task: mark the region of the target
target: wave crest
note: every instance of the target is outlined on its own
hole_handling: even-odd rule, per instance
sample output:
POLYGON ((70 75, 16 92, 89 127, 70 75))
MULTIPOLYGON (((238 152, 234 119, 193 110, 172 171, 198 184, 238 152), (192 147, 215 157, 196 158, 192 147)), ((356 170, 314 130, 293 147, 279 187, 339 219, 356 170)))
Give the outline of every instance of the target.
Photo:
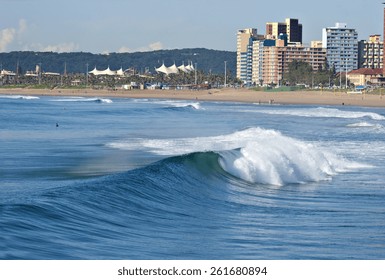
POLYGON ((175 139, 139 139, 135 141, 109 143, 110 147, 128 150, 134 150, 143 148, 156 154, 170 156, 188 154, 199 152, 215 152, 219 154, 219 163, 224 170, 234 176, 249 182, 282 186, 286 184, 297 183, 314 182, 331 179, 333 175, 351 170, 355 168, 361 168, 367 166, 347 160, 340 156, 309 143, 293 138, 282 135, 279 131, 256 128, 250 128, 245 130, 222 136, 175 139))
POLYGON ((104 98, 92 98, 74 97, 69 97, 67 98, 55 99, 52 101, 61 102, 88 102, 105 103, 112 103, 114 102, 110 99, 104 98))
POLYGON ((220 163, 224 170, 233 175, 246 181, 253 183, 260 183, 281 186, 286 184, 295 183, 315 182, 324 180, 328 180, 337 173, 337 168, 342 162, 337 158, 331 158, 330 154, 325 153, 312 145, 290 139, 285 146, 278 142, 271 143, 267 145, 255 144, 250 144, 239 150, 221 153, 220 163))

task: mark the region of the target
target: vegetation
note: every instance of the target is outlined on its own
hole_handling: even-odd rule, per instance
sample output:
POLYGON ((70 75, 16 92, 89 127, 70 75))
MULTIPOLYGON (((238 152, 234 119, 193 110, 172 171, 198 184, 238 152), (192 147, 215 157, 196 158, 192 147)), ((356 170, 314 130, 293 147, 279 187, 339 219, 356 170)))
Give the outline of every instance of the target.
POLYGON ((227 61, 227 69, 232 76, 236 71, 236 52, 211 50, 200 48, 193 49, 165 50, 147 52, 125 53, 95 54, 83 52, 67 53, 41 52, 18 52, 0 53, 0 63, 1 69, 10 70, 20 74, 35 70, 36 66, 40 64, 43 72, 70 73, 86 73, 88 67, 89 71, 96 67, 100 70, 109 67, 113 70, 117 70, 121 68, 126 69, 133 68, 137 73, 154 72, 156 67, 160 67, 164 61, 166 66, 170 66, 175 63, 178 66, 184 63, 186 65, 190 62, 197 65, 198 69, 206 73, 219 74, 224 73, 224 61, 227 61))
POLYGON ((293 86, 301 84, 306 85, 313 87, 327 87, 332 86, 336 84, 336 75, 334 69, 329 69, 326 63, 323 68, 316 70, 318 71, 313 71, 311 65, 305 62, 301 61, 294 61, 289 64, 288 68, 288 72, 284 74, 284 80, 283 84, 291 85, 293 86))

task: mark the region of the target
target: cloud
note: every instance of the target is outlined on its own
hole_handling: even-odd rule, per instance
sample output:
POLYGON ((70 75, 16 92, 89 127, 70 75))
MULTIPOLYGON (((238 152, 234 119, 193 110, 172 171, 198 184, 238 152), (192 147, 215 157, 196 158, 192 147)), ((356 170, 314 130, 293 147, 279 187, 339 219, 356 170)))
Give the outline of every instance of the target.
POLYGON ((39 51, 50 52, 56 52, 60 53, 67 52, 73 52, 79 49, 79 45, 74 43, 75 42, 70 42, 68 43, 62 43, 54 45, 42 46, 40 46, 39 51))
POLYGON ((24 33, 27 29, 27 23, 25 19, 20 19, 19 22, 19 28, 18 33, 20 34, 24 33))
MULTIPOLYGON (((28 25, 26 19, 20 19, 18 28, 11 27, 13 28, 7 28, 0 30, 0 52, 6 51, 9 46, 16 41, 20 41, 22 36, 28 29, 28 25)), ((30 50, 48 52, 71 52, 75 51, 79 49, 79 45, 72 42, 67 42, 63 43, 44 45, 39 43, 35 43, 24 45, 23 50, 30 50)), ((18 43, 21 44, 21 42, 18 43)))
POLYGON ((28 51, 47 52, 55 52, 59 53, 72 52, 79 50, 79 45, 73 42, 65 42, 67 43, 52 44, 48 45, 44 45, 40 43, 34 43, 26 45, 23 48, 24 51, 28 51))
POLYGON ((7 29, 0 30, 0 51, 3 52, 6 50, 8 45, 13 42, 16 34, 16 30, 13 28, 5 28, 7 29))
POLYGON ((8 45, 10 45, 13 41, 14 43, 15 38, 23 33, 24 33, 27 28, 27 22, 23 19, 22 18, 19 22, 19 27, 17 28, 7 28, 0 30, 0 51, 3 52, 7 50, 8 45))
POLYGON ((141 52, 154 51, 164 49, 164 47, 162 43, 160 42, 153 42, 155 43, 151 43, 147 46, 142 47, 134 49, 133 49, 126 47, 121 47, 118 51, 119 53, 130 52, 141 52))

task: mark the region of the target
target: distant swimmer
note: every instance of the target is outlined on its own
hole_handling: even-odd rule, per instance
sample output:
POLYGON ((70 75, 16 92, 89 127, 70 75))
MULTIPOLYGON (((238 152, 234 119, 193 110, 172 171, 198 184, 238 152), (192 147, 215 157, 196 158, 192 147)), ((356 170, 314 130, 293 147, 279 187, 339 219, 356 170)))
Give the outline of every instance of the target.
POLYGON ((59 125, 57 121, 56 123, 56 127, 59 127, 59 125))

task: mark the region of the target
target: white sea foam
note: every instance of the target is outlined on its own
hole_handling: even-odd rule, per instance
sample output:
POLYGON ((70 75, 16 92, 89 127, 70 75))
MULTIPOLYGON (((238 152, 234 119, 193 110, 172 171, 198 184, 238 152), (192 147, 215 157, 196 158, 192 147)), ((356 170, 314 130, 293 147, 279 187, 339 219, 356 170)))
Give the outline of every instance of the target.
POLYGON ((359 123, 348 124, 347 127, 374 127, 375 125, 376 124, 372 124, 367 122, 357 122, 359 123))
POLYGON ((220 162, 222 166, 227 172, 248 182, 268 184, 280 186, 291 183, 295 183, 316 182, 326 180, 330 180, 332 176, 342 172, 346 172, 353 169, 367 167, 364 165, 350 161, 323 150, 313 145, 290 138, 278 135, 278 139, 273 141, 260 143, 249 143, 246 147, 230 152, 221 152, 222 157, 220 162))
POLYGON ((133 101, 136 102, 143 102, 147 103, 163 105, 163 106, 171 108, 191 108, 197 110, 201 110, 202 108, 200 103, 198 102, 187 101, 181 100, 157 100, 141 99, 137 99, 133 101))
POLYGON ((40 99, 39 97, 33 96, 16 95, 15 95, 0 95, 0 98, 16 99, 23 99, 27 100, 40 99))
POLYGON ((367 167, 357 162, 350 161, 344 158, 310 143, 282 135, 279 131, 256 128, 250 128, 227 135, 208 137, 170 139, 133 139, 126 141, 108 143, 109 147, 127 150, 137 150, 144 149, 153 153, 166 156, 186 154, 196 152, 215 151, 221 155, 220 165, 229 173, 244 180, 251 182, 276 185, 282 185, 290 183, 300 183, 314 181, 328 180, 334 175, 340 172, 345 172, 353 169, 367 167))
POLYGON ((168 100, 164 101, 159 101, 156 103, 166 105, 170 107, 181 108, 192 108, 197 110, 201 109, 201 106, 199 102, 180 101, 178 101, 180 100, 168 100))
POLYGON ((319 108, 303 109, 295 109, 273 110, 258 110, 257 112, 275 115, 283 115, 300 116, 307 117, 330 118, 338 118, 353 119, 362 118, 366 117, 375 120, 385 120, 385 117, 379 114, 371 112, 351 111, 337 109, 331 108, 317 107, 319 108))
POLYGON ((373 129, 380 132, 384 132, 385 130, 384 126, 380 124, 364 122, 357 122, 359 123, 348 124, 347 127, 356 128, 364 128, 373 129))
POLYGON ((90 102, 107 103, 112 103, 114 102, 110 99, 102 98, 92 98, 74 97, 67 97, 69 98, 54 99, 51 101, 60 102, 90 102))

